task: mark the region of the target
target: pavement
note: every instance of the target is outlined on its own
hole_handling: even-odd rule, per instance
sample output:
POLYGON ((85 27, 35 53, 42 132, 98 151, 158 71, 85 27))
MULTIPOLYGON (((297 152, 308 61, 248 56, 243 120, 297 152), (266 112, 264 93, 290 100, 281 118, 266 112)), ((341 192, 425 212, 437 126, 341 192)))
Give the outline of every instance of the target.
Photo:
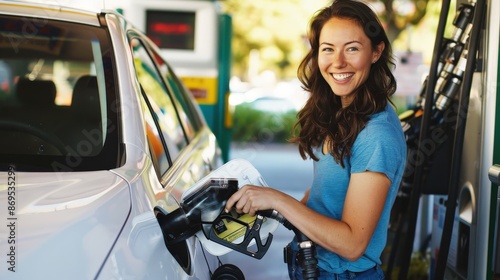
MULTIPOLYGON (((269 186, 280 190, 298 199, 302 198, 305 191, 311 184, 313 175, 312 168, 312 160, 302 160, 295 145, 287 144, 275 144, 247 143, 245 144, 233 144, 231 148, 230 159, 242 158, 248 160, 260 173, 269 186)), ((230 263, 236 265, 243 271, 246 280, 274 280, 289 279, 286 265, 283 260, 283 249, 290 241, 293 237, 293 232, 280 225, 273 234, 273 239, 268 251, 263 258, 259 260, 238 252, 231 252, 220 257, 221 263, 230 263)))

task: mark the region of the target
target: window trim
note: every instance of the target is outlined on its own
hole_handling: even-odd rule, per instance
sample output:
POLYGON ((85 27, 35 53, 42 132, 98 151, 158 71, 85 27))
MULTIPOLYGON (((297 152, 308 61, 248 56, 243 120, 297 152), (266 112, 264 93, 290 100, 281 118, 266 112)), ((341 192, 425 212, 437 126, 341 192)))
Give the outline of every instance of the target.
POLYGON ((165 80, 165 78, 161 74, 161 72, 156 60, 152 54, 153 53, 150 47, 150 41, 146 38, 140 34, 133 30, 129 30, 127 36, 130 44, 134 39, 139 41, 142 45, 151 60, 152 61, 156 71, 160 74, 159 76, 167 94, 168 94, 174 108, 177 119, 180 125, 187 145, 192 141, 187 137, 186 129, 180 117, 178 106, 179 106, 178 101, 175 96, 174 97, 172 93, 173 89, 170 86, 165 80))

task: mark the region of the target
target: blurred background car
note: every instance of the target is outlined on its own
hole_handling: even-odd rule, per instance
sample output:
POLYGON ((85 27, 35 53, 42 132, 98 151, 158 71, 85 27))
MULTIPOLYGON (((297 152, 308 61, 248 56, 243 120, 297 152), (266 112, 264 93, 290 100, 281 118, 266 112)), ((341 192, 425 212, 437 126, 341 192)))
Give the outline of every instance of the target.
POLYGON ((174 245, 168 244, 168 233, 162 232, 154 212, 155 205, 168 212, 177 209, 183 192, 222 163, 220 150, 216 138, 206 124, 198 106, 152 42, 118 13, 109 10, 95 13, 66 8, 15 2, 0 2, 0 183, 1 219, 10 223, 0 228, 0 251, 8 254, 8 268, 0 271, 0 279, 208 279, 221 263, 205 251, 196 238, 192 237, 174 245))
POLYGON ((303 90, 299 81, 295 78, 294 80, 277 82, 267 86, 255 87, 242 91, 236 90, 232 91, 228 102, 235 108, 234 113, 233 141, 239 143, 253 142, 280 143, 286 143, 292 134, 294 125, 297 121, 297 114, 305 104, 310 94, 303 90))
POLYGON ((248 103, 250 107, 255 110, 274 113, 280 114, 285 113, 291 111, 297 111, 295 104, 290 100, 282 97, 270 96, 260 97, 248 103))

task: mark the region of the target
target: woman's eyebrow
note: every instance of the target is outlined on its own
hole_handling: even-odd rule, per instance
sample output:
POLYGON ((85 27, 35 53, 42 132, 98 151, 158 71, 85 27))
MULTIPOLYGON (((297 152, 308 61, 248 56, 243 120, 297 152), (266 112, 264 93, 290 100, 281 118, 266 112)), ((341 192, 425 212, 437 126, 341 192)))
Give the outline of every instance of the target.
MULTIPOLYGON (((356 43, 362 45, 363 45, 362 42, 356 40, 352 40, 352 41, 345 42, 343 45, 355 44, 356 43)), ((334 46, 335 44, 327 42, 321 42, 320 45, 324 45, 323 44, 330 46, 334 46)))
POLYGON ((347 42, 343 45, 354 44, 356 43, 362 45, 362 42, 361 41, 353 40, 348 42, 347 42))

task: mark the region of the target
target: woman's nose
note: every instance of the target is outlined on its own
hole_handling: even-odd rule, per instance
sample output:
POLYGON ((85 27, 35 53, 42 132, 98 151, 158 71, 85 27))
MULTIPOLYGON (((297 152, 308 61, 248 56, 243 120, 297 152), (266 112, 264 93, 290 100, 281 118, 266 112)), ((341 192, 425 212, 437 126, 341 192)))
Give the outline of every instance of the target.
POLYGON ((338 53, 337 51, 333 57, 333 61, 332 64, 337 68, 341 68, 345 66, 346 66, 346 61, 344 53, 339 51, 338 53))

